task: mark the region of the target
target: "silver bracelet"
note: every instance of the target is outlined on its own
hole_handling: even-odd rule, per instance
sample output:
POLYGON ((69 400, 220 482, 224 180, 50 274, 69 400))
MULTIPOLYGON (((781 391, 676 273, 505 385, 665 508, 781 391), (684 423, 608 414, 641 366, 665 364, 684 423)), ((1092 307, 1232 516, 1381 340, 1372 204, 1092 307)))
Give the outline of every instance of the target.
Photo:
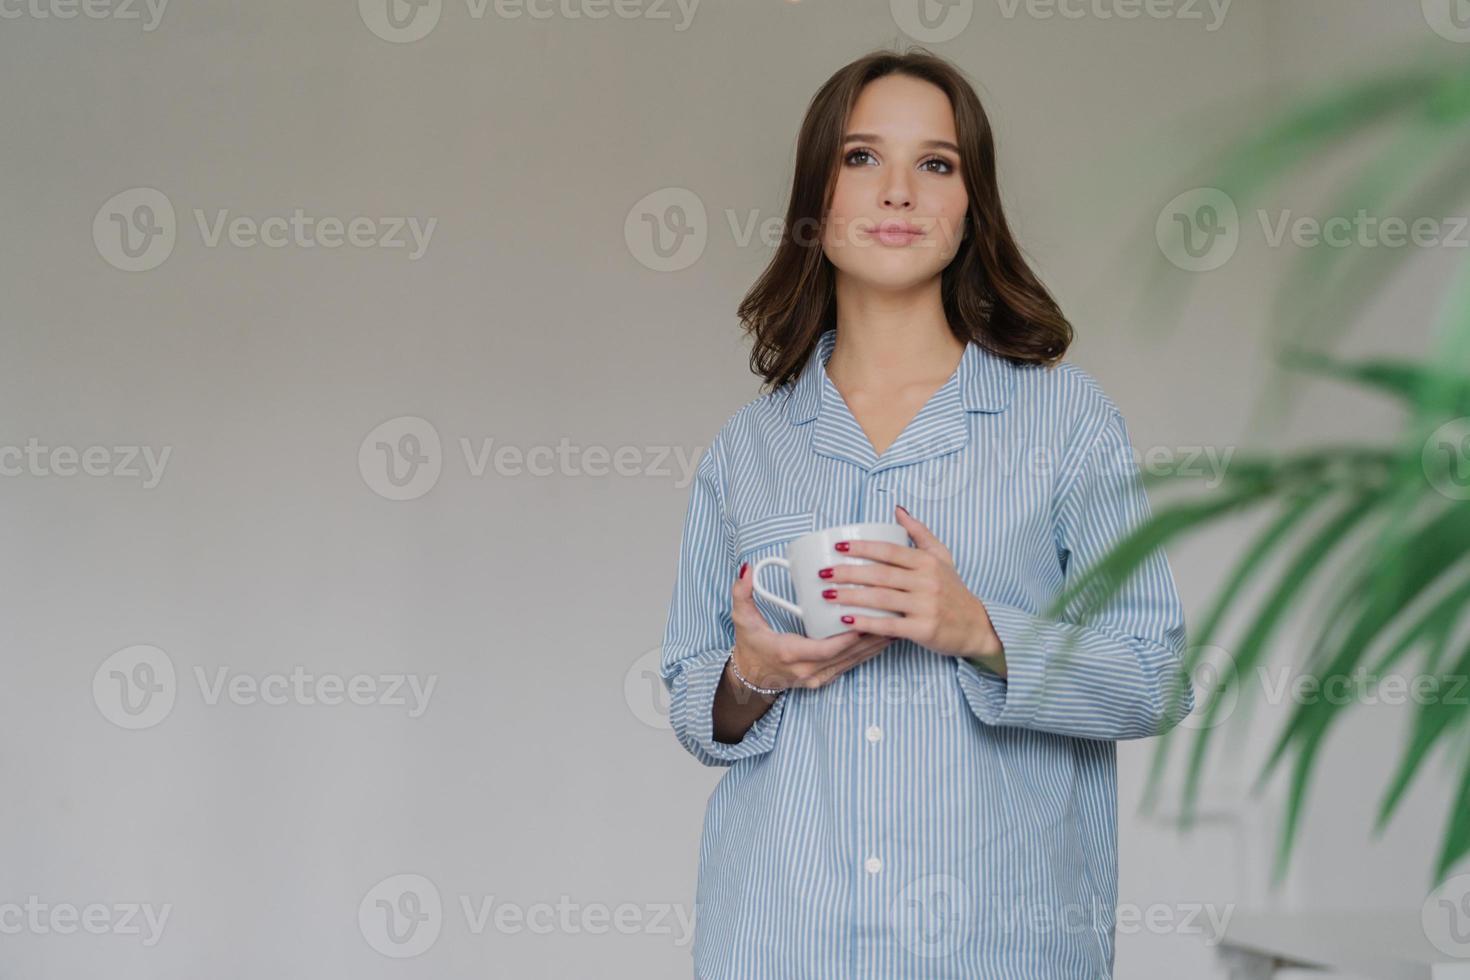
POLYGON ((761 687, 753 684, 743 676, 734 659, 734 650, 733 647, 727 659, 737 679, 746 687, 751 690, 764 695, 778 695, 785 689, 770 689, 761 687))

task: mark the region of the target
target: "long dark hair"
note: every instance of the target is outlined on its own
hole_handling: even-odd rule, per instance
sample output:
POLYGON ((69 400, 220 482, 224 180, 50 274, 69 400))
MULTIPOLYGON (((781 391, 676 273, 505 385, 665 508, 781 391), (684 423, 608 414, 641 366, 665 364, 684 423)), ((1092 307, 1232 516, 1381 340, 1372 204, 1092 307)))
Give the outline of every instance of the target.
POLYGON ((961 71, 945 59, 917 47, 907 52, 880 50, 866 55, 835 72, 812 97, 799 133, 792 190, 782 237, 772 260, 737 309, 745 332, 753 337, 750 366, 773 390, 798 376, 821 332, 835 324, 835 270, 821 248, 822 234, 796 234, 803 229, 822 228, 841 164, 846 122, 865 84, 889 74, 904 74, 930 82, 947 94, 954 113, 961 172, 969 202, 965 233, 957 253, 943 272, 941 293, 946 317, 958 340, 976 342, 992 352, 1019 363, 1051 364, 1061 359, 1073 338, 1070 324, 1022 256, 1005 219, 997 185, 992 128, 977 95, 961 71))

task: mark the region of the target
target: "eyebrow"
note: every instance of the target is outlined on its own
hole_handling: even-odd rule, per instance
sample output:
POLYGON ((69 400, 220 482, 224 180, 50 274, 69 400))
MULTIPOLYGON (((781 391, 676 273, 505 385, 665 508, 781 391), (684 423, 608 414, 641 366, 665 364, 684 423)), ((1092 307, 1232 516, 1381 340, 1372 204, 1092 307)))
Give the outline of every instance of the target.
MULTIPOLYGON (((884 143, 883 138, 879 134, 865 133, 850 133, 844 137, 844 145, 854 142, 884 143)), ((960 151, 957 145, 951 142, 943 140, 927 140, 920 145, 927 149, 946 149, 958 155, 960 151)))

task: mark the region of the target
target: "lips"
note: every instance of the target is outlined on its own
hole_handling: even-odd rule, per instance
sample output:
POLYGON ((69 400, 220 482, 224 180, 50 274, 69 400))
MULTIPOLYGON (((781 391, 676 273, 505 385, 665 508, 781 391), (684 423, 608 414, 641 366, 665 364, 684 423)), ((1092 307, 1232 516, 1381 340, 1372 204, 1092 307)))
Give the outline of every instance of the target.
POLYGON ((905 245, 910 244, 923 238, 925 234, 922 228, 909 222, 894 220, 888 220, 882 222, 870 232, 871 237, 882 244, 889 245, 905 245))

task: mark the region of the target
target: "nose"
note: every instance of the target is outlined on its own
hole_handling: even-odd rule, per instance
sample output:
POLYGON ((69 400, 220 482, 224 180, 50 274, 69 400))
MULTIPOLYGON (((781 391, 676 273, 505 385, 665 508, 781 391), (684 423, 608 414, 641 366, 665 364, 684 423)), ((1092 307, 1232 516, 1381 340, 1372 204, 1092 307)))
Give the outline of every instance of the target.
POLYGON ((912 190, 906 173, 896 169, 884 188, 882 199, 883 206, 890 208, 910 209, 914 206, 912 190))

